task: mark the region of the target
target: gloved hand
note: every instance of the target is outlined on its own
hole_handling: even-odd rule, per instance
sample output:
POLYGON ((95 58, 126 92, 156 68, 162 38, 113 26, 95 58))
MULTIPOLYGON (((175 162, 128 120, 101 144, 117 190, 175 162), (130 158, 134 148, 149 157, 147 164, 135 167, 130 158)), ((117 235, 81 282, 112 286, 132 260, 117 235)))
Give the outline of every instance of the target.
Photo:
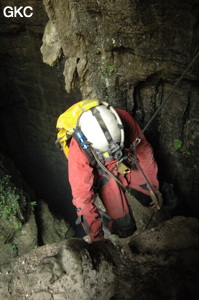
POLYGON ((102 229, 99 234, 97 236, 93 236, 92 232, 91 234, 88 234, 83 237, 84 241, 88 242, 86 243, 91 243, 96 241, 100 241, 104 240, 104 233, 102 229))
POLYGON ((90 244, 92 242, 90 236, 89 235, 85 235, 83 238, 84 241, 90 244))
POLYGON ((104 236, 99 238, 94 239, 96 240, 91 240, 91 239, 89 235, 85 235, 83 238, 85 242, 89 243, 89 244, 96 241, 100 241, 104 240, 104 236))

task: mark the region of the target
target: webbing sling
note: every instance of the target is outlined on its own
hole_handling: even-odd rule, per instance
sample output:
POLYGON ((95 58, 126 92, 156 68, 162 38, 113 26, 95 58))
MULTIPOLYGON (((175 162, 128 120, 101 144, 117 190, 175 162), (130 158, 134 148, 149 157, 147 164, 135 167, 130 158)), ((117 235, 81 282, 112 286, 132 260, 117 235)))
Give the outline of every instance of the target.
POLYGON ((107 140, 108 144, 114 143, 114 142, 106 125, 100 114, 100 113, 95 107, 90 109, 91 110, 94 117, 95 117, 99 124, 107 140))
MULTIPOLYGON (((112 156, 116 159, 119 159, 121 157, 122 153, 120 150, 120 146, 113 140, 107 127, 102 117, 101 116, 100 112, 98 111, 96 107, 92 107, 94 108, 91 108, 92 113, 94 117, 95 117, 103 132, 105 137, 107 140, 109 147, 110 155, 114 155, 112 156)), ((118 127, 121 128, 121 127, 118 123, 118 127)))

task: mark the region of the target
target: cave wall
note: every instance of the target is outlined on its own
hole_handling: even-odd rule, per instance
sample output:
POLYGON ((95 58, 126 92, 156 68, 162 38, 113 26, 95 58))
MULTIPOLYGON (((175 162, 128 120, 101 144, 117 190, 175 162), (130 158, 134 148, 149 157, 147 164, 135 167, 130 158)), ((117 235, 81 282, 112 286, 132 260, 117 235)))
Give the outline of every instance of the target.
POLYGON ((50 0, 44 0, 47 13, 54 26, 59 39, 59 44, 63 52, 63 56, 68 59, 65 64, 65 75, 66 89, 69 93, 79 79, 83 98, 96 96, 105 99, 120 107, 131 109, 134 105, 134 87, 158 73, 160 79, 165 79, 172 82, 185 68, 198 44, 198 1, 166 1, 132 1, 127 0, 105 1, 76 1, 72 0, 62 1, 50 0))
MULTIPOLYGON (((55 126, 57 117, 73 103, 84 98, 97 97, 109 102, 118 108, 123 108, 131 112, 139 123, 143 127, 175 84, 176 80, 182 73, 197 50, 199 26, 199 0, 183 1, 135 1, 131 0, 93 1, 58 0, 28 1, 17 1, 18 6, 31 5, 35 11, 32 18, 5 18, 1 11, 0 48, 1 65, 0 80, 1 99, 0 103, 1 149, 14 161, 38 196, 46 200, 55 211, 73 219, 74 215, 65 210, 71 199, 70 189, 67 183, 67 162, 54 145, 56 134, 55 126)), ((147 137, 154 147, 156 157, 160 167, 160 175, 173 184, 178 192, 184 199, 190 214, 199 215, 198 192, 198 152, 199 148, 198 137, 199 127, 198 104, 199 89, 198 84, 198 61, 189 72, 146 132, 147 137), (173 147, 176 139, 182 141, 182 146, 177 150, 173 147)), ((1 0, 1 7, 8 5, 6 0, 1 0)), ((16 5, 13 0, 10 5, 16 5)))

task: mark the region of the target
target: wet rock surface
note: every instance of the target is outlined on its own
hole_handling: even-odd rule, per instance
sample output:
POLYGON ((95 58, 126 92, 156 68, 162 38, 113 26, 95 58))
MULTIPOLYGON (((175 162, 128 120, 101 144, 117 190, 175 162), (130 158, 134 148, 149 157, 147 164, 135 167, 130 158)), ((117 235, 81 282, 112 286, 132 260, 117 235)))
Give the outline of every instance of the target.
POLYGON ((18 258, 9 265, 1 268, 0 279, 0 299, 78 299, 111 299, 196 299, 197 295, 197 289, 199 282, 198 271, 199 261, 198 257, 199 239, 199 221, 194 218, 177 217, 164 222, 152 229, 146 231, 129 239, 129 242, 119 242, 114 246, 110 240, 88 244, 83 239, 70 239, 61 243, 46 245, 34 250, 18 258))
POLYGON ((74 231, 72 228, 63 218, 53 215, 48 206, 44 201, 40 200, 38 203, 39 209, 38 207, 40 224, 41 237, 44 244, 56 243, 57 242, 62 241, 65 239, 70 238, 74 236, 74 231))
POLYGON ((7 158, 0 153, 0 266, 7 264, 23 254, 26 253, 42 244, 53 243, 61 241, 74 236, 74 232, 70 225, 64 219, 54 215, 50 210, 48 206, 44 201, 37 199, 30 187, 27 184, 21 174, 11 160, 7 158))
POLYGON ((23 178, 20 173, 16 168, 12 161, 7 158, 0 153, 0 265, 8 263, 17 256, 26 253, 35 247, 38 243, 38 230, 34 213, 34 205, 37 203, 33 201, 31 189, 24 190, 20 187, 23 185, 27 187, 23 178), (17 187, 15 186, 17 181, 17 187))

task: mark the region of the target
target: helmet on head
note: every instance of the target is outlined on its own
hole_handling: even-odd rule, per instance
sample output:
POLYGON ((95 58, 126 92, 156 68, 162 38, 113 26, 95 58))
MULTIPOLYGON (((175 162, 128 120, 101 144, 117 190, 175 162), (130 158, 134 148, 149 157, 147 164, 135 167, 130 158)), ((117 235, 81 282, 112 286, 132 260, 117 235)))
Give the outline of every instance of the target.
POLYGON ((78 125, 90 144, 92 148, 101 153, 107 152, 116 159, 120 158, 122 154, 121 151, 123 147, 124 141, 124 129, 120 118, 117 112, 110 106, 106 102, 102 102, 99 106, 94 107, 85 112, 82 113, 78 121, 78 125))

